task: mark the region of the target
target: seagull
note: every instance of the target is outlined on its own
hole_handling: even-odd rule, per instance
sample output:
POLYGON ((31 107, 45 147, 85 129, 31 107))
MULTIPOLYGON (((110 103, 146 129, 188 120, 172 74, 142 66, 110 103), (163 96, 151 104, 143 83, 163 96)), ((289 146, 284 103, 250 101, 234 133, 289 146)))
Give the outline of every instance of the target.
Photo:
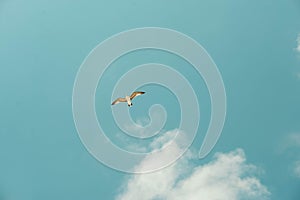
POLYGON ((125 98, 118 98, 114 101, 113 101, 111 105, 113 105, 117 104, 121 102, 127 102, 128 106, 131 107, 133 105, 131 101, 132 100, 137 96, 144 94, 146 92, 137 91, 133 92, 130 96, 125 96, 125 98))

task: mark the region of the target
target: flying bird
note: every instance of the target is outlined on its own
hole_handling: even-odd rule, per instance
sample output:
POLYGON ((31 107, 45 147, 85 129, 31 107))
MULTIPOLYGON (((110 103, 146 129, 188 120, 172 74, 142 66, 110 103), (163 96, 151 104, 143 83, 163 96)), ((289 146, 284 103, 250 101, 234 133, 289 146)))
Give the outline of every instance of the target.
POLYGON ((144 94, 146 92, 137 91, 133 92, 130 96, 125 96, 125 98, 117 98, 114 102, 113 100, 112 105, 119 104, 117 103, 123 102, 127 102, 128 106, 131 107, 133 105, 131 101, 132 100, 137 96, 144 94))

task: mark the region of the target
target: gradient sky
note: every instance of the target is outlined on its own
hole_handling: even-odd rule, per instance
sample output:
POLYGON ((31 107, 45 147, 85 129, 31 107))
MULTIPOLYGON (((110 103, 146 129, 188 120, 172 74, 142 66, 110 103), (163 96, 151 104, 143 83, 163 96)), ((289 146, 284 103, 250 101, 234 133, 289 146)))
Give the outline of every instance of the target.
MULTIPOLYGON (((280 200, 285 199, 300 200, 300 169, 297 174, 300 157, 300 61, 300 40, 296 43, 300 33, 300 4, 299 0, 273 1, 269 0, 259 1, 179 1, 138 0, 118 1, 93 1, 0 0, 0 121, 0 199, 18 199, 22 200, 49 199, 114 199, 122 193, 122 189, 133 176, 113 170, 105 166, 91 156, 80 141, 73 121, 72 110, 72 90, 76 74, 83 60, 96 45, 112 35, 129 29, 150 26, 169 28, 179 31, 193 38, 207 50, 219 68, 226 88, 228 112, 224 129, 219 141, 209 156, 202 160, 193 162, 193 166, 203 166, 212 161, 216 152, 228 153, 240 148, 245 154, 247 162, 259 168, 257 178, 270 191, 269 199, 280 200)), ((125 71, 135 65, 150 62, 165 62, 176 67, 182 61, 157 51, 144 51, 114 63, 115 67, 124 66, 125 71)), ((98 118, 110 108, 110 92, 114 82, 121 74, 112 68, 104 77, 111 85, 107 88, 98 87, 96 98, 98 118), (107 101, 108 105, 100 103, 107 101)), ((156 86, 144 86, 144 90, 157 92, 164 96, 166 109, 173 113, 168 120, 167 129, 174 129, 178 121, 178 103, 169 91, 156 86)), ((209 104, 207 95, 197 91, 197 95, 203 98, 203 130, 207 126, 210 109, 206 108, 209 104)), ((105 121, 106 128, 111 131, 111 139, 116 140, 117 130, 110 118, 105 121)), ((132 114, 134 119, 143 119, 146 111, 133 107, 132 114)), ((204 86, 202 79, 191 77, 191 81, 204 86)), ((197 149, 202 140, 201 136, 193 143, 193 148, 197 149)), ((190 71, 183 70, 183 74, 194 74, 190 71)), ((151 104, 141 98, 139 102, 151 104)))

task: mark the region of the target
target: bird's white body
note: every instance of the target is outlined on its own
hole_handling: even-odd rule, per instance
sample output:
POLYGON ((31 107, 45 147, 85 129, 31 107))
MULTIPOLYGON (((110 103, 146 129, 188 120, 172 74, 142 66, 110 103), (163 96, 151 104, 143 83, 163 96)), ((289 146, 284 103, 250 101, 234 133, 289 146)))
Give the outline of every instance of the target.
POLYGON ((125 98, 129 107, 133 106, 132 105, 132 104, 131 100, 129 96, 125 96, 125 98))

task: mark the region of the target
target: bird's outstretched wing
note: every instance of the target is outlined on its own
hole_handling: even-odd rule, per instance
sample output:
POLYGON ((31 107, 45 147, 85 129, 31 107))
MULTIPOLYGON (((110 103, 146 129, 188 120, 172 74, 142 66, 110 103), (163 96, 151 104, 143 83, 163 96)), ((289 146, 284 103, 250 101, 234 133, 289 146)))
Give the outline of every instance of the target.
POLYGON ((116 100, 112 102, 112 105, 114 105, 121 102, 127 102, 125 98, 117 98, 116 100))
POLYGON ((137 96, 144 94, 146 92, 137 91, 135 92, 133 92, 130 97, 130 101, 131 100, 137 96))

